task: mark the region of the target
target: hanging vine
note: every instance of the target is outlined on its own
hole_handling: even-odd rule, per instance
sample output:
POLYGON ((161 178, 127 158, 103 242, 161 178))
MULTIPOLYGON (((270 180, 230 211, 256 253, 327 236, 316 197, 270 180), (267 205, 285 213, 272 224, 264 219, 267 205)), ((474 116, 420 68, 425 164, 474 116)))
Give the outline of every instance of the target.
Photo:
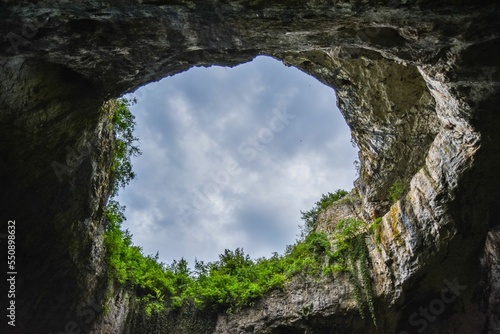
POLYGON ((348 218, 339 221, 334 232, 334 247, 333 258, 336 263, 334 265, 334 271, 347 271, 350 275, 350 280, 354 288, 354 296, 360 312, 362 319, 369 315, 375 327, 377 327, 374 302, 374 293, 371 282, 369 271, 370 260, 368 254, 368 249, 365 241, 365 237, 367 233, 366 225, 362 221, 352 218, 348 218))

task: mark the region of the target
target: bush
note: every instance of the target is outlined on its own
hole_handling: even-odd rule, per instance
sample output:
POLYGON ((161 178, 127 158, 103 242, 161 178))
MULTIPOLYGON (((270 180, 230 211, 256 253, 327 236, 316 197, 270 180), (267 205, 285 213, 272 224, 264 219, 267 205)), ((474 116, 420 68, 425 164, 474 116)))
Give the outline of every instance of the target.
POLYGON ((314 207, 310 210, 305 212, 301 211, 302 217, 305 223, 302 229, 301 234, 301 238, 305 238, 308 234, 315 230, 317 226, 317 220, 320 212, 324 210, 330 206, 335 202, 346 196, 348 192, 344 190, 339 189, 334 193, 328 193, 327 195, 323 194, 320 201, 316 202, 314 207))
POLYGON ((389 190, 389 198, 392 204, 396 203, 403 195, 405 191, 405 183, 401 180, 396 180, 389 190))
MULTIPOLYGON (((141 249, 130 242, 130 234, 119 229, 120 224, 108 224, 105 240, 108 251, 108 258, 114 279, 120 284, 135 287, 139 298, 147 307, 148 311, 157 310, 161 304, 172 310, 179 309, 193 302, 199 310, 207 310, 223 312, 231 312, 239 308, 252 305, 254 301, 273 289, 281 289, 290 278, 299 273, 319 275, 325 262, 325 256, 330 250, 330 244, 325 233, 311 233, 305 240, 287 248, 285 255, 281 256, 275 253, 270 259, 262 258, 253 261, 240 247, 233 251, 226 249, 217 262, 206 263, 195 261, 195 271, 190 270, 186 260, 174 261, 169 267, 158 263, 158 257, 144 256, 141 249)), ((121 216, 110 211, 108 217, 121 216)))

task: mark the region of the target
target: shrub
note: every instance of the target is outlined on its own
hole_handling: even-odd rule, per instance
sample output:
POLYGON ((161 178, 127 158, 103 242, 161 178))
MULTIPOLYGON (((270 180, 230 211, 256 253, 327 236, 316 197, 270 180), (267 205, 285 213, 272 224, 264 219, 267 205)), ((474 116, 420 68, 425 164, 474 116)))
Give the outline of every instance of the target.
POLYGON ((270 290, 283 288, 285 282, 298 273, 317 275, 321 274, 325 256, 330 250, 330 244, 325 233, 311 233, 307 239, 287 248, 285 255, 281 256, 275 253, 270 259, 262 258, 253 261, 240 247, 233 251, 226 249, 217 262, 205 263, 196 261, 194 272, 190 270, 186 260, 175 261, 169 266, 159 265, 157 257, 144 256, 141 249, 133 245, 130 240, 131 235, 119 229, 120 224, 109 224, 105 239, 109 255, 109 261, 112 273, 118 283, 135 287, 141 302, 146 306, 149 313, 160 310, 162 305, 172 310, 179 309, 192 302, 198 309, 225 312, 231 312, 239 308, 252 305, 254 301, 262 296, 270 290))
POLYGON ((320 212, 324 210, 330 206, 335 202, 346 196, 348 192, 344 190, 339 189, 334 193, 328 193, 327 195, 323 194, 320 201, 316 202, 314 207, 310 210, 305 212, 301 211, 302 217, 305 223, 302 229, 301 234, 301 238, 303 238, 313 231, 314 231, 317 226, 317 220, 320 212))
POLYGON ((397 202, 403 195, 405 191, 405 183, 401 180, 396 180, 389 190, 389 198, 392 203, 393 204, 397 202))

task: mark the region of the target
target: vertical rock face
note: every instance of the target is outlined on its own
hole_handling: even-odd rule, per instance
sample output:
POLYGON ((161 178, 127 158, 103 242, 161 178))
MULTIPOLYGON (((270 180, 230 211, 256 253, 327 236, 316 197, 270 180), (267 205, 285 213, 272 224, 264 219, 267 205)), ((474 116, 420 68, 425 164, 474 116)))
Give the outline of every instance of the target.
MULTIPOLYGON (((242 64, 259 54, 274 56, 335 88, 341 110, 360 149, 360 175, 356 183, 355 215, 368 222, 382 216, 380 244, 370 250, 380 332, 495 333, 499 325, 499 198, 500 128, 499 95, 500 7, 493 1, 283 1, 186 1, 182 0, 120 1, 3 1, 0 5, 0 93, 2 220, 15 219, 17 226, 17 333, 89 332, 120 332, 127 312, 126 292, 117 292, 106 317, 102 311, 107 283, 102 246, 102 212, 109 190, 108 174, 113 139, 107 114, 101 108, 103 102, 151 81, 197 66, 242 64), (404 185, 404 195, 394 204, 388 199, 389 189, 398 180, 404 185)), ((374 330, 355 313, 350 287, 346 280, 311 282, 305 280, 291 282, 283 292, 271 294, 251 308, 230 316, 220 316, 216 329, 217 333, 368 333, 374 330)), ((334 222, 326 218, 321 225, 327 230, 334 222)))
POLYGON ((439 126, 434 102, 417 67, 412 65, 405 65, 375 56, 359 57, 356 53, 353 59, 338 59, 325 52, 312 51, 299 53, 288 53, 284 55, 285 61, 298 67, 322 80, 326 84, 335 88, 339 101, 339 105, 348 123, 353 131, 353 138, 360 148, 359 157, 363 165, 356 186, 363 195, 363 202, 368 219, 373 219, 384 214, 390 205, 388 191, 396 181, 408 182, 416 171, 424 165, 425 156, 437 133, 439 126))
MULTIPOLYGON (((63 331, 65 325, 77 317, 77 313, 85 313, 85 319, 98 316, 90 305, 102 306, 101 300, 107 284, 103 259, 104 254, 101 236, 103 228, 102 213, 108 192, 109 178, 108 172, 113 139, 108 116, 101 112, 97 93, 88 82, 70 70, 60 66, 33 59, 12 58, 1 64, 2 75, 0 96, 1 108, 2 140, 0 144, 2 155, 1 173, 2 187, 2 219, 16 221, 16 259, 18 276, 16 282, 17 333, 42 333, 52 331, 63 331)), ((6 250, 2 244, 2 259, 6 258, 6 250)))

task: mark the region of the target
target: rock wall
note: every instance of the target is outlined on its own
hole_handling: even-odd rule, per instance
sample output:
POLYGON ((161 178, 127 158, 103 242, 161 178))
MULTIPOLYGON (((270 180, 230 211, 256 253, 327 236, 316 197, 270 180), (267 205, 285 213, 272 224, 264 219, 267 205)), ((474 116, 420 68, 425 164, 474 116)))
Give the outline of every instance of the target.
MULTIPOLYGON (((90 322, 97 319, 107 283, 103 258, 104 252, 102 241, 103 223, 102 219, 103 207, 109 192, 109 169, 113 140, 109 117, 101 111, 97 93, 87 81, 66 68, 35 59, 12 58, 1 63, 2 81, 0 90, 2 135, 0 146, 2 161, 0 171, 2 186, 2 227, 10 220, 16 220, 16 261, 17 265, 16 296, 17 324, 15 333, 43 333, 64 331, 65 325, 81 318, 90 322)), ((2 307, 7 300, 7 292, 2 291, 2 307)), ((6 259, 6 248, 2 242, 2 259, 6 259)), ((89 325, 82 321, 82 329, 90 329, 89 325)))
MULTIPOLYGON (((367 1, 297 0, 275 1, 245 0, 225 1, 177 0, 4 1, 0 3, 0 127, 2 224, 11 218, 17 222, 17 327, 1 327, 5 333, 117 332, 122 331, 128 310, 126 292, 108 287, 102 244, 102 211, 109 192, 108 170, 113 142, 108 115, 100 108, 105 100, 133 90, 141 85, 198 66, 240 64, 262 53, 274 57, 315 77, 336 90, 340 108, 360 149, 360 175, 356 183, 356 215, 368 222, 382 216, 380 245, 369 238, 380 333, 496 333, 499 325, 498 257, 500 137, 499 91, 500 7, 495 1, 367 1), (398 180, 405 184, 405 194, 396 204, 388 200, 389 187, 398 180)), ((220 315, 216 329, 217 333, 367 333, 374 330, 355 313, 348 284, 342 280, 310 282, 306 279, 290 283, 284 292, 274 293, 260 301, 255 307, 230 316, 220 315)), ((325 218, 324 228, 335 223, 325 218)))

